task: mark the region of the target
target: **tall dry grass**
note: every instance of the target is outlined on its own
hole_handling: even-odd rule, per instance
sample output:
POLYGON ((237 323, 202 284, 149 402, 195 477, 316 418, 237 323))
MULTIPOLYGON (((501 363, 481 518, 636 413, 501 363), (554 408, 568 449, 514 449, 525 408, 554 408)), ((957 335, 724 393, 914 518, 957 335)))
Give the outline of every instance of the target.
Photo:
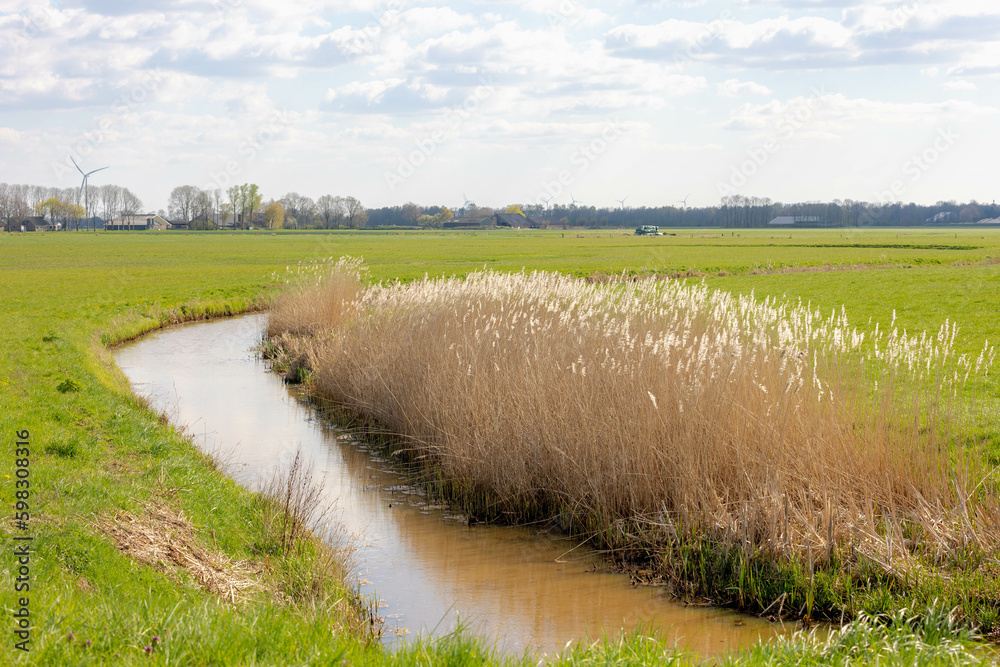
POLYGON ((294 275, 294 279, 287 280, 285 288, 275 299, 269 313, 267 334, 271 339, 282 335, 293 336, 318 333, 332 326, 346 323, 355 313, 362 287, 362 279, 365 269, 361 261, 350 257, 346 257, 331 263, 332 259, 321 263, 296 267, 294 271, 289 267, 288 272, 294 275))
POLYGON ((554 274, 477 272, 464 279, 426 279, 409 284, 362 288, 358 263, 343 261, 327 275, 297 285, 272 310, 270 332, 312 368, 316 393, 402 437, 415 456, 438 467, 453 489, 514 520, 555 514, 576 527, 596 532, 605 544, 623 547, 643 529, 663 540, 689 530, 725 544, 813 563, 838 557, 865 557, 892 572, 947 562, 958 549, 997 553, 1000 512, 994 485, 975 443, 956 444, 967 428, 963 384, 987 373, 995 356, 989 347, 975 360, 954 354, 955 325, 946 323, 936 335, 877 330, 867 336, 849 325, 846 315, 712 291, 702 285, 655 281, 596 285, 554 274))

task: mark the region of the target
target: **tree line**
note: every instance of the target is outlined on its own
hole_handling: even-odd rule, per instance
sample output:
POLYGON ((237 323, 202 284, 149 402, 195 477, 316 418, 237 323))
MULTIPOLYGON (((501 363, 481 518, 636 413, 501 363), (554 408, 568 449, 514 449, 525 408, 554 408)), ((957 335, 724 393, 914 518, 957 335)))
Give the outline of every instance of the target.
MULTIPOLYGON (((723 198, 719 205, 704 207, 665 206, 657 207, 608 207, 523 204, 494 209, 470 203, 455 209, 456 218, 487 216, 497 211, 510 212, 518 209, 542 227, 559 228, 632 228, 644 225, 664 227, 704 227, 745 228, 764 227, 777 217, 792 217, 800 226, 833 227, 893 226, 916 226, 971 223, 1000 217, 1000 206, 993 203, 942 201, 929 205, 895 202, 873 203, 847 199, 828 202, 781 203, 765 198, 736 195, 723 198)), ((423 207, 411 202, 404 205, 369 209, 369 226, 440 226, 443 211, 452 212, 441 206, 423 207)))
MULTIPOLYGON (((788 203, 776 202, 768 198, 735 195, 723 198, 718 206, 698 207, 671 206, 651 207, 614 207, 521 205, 524 214, 540 222, 542 227, 633 228, 643 225, 655 225, 661 227, 702 227, 745 228, 764 227, 777 217, 791 217, 798 225, 822 227, 917 226, 948 224, 967 224, 1000 217, 1000 206, 995 203, 943 201, 928 205, 897 202, 866 202, 847 199, 843 200, 788 203)), ((372 219, 378 219, 384 224, 409 224, 401 206, 372 213, 372 219)), ((471 203, 471 208, 477 216, 485 210, 471 203)), ((466 210, 457 209, 456 216, 470 215, 466 210)))
POLYGON ((919 205, 914 203, 890 202, 877 203, 852 200, 835 200, 831 202, 808 202, 788 204, 772 201, 766 198, 731 195, 723 198, 717 210, 719 226, 730 227, 762 227, 778 216, 790 217, 805 225, 837 227, 886 226, 918 226, 938 224, 962 224, 975 223, 985 219, 996 219, 1000 214, 1000 207, 994 203, 984 204, 974 201, 964 203, 940 201, 932 205, 919 205))
POLYGON ((0 221, 4 226, 21 224, 25 219, 35 216, 44 217, 49 224, 56 225, 63 230, 96 228, 104 225, 98 220, 109 221, 123 215, 137 215, 142 213, 143 202, 127 188, 112 184, 97 186, 88 185, 85 191, 78 187, 68 188, 57 188, 33 185, 0 183, 0 221), (89 199, 91 211, 85 211, 84 203, 89 199))
POLYGON ((175 187, 169 194, 167 216, 170 220, 189 222, 192 229, 214 229, 232 226, 241 229, 253 227, 304 229, 360 228, 365 226, 368 218, 366 209, 358 199, 348 196, 324 195, 315 200, 292 191, 278 199, 264 199, 258 185, 248 183, 229 187, 224 191, 220 189, 206 190, 190 185, 175 187))

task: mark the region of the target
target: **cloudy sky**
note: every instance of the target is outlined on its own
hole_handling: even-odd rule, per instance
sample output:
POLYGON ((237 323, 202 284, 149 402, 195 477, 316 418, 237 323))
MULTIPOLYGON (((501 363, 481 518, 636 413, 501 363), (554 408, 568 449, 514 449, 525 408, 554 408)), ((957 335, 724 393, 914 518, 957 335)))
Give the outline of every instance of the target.
POLYGON ((267 199, 287 193, 355 195, 370 207, 415 202, 459 206, 465 196, 482 205, 576 200, 601 207, 627 196, 629 205, 716 204, 725 193, 767 196, 778 201, 851 199, 932 202, 950 199, 992 201, 999 188, 997 150, 1000 143, 1000 7, 998 0, 531 0, 436 2, 429 0, 145 0, 1 0, 0 5, 0 181, 69 187, 80 182, 67 159, 71 154, 87 169, 111 165, 91 181, 128 186, 152 209, 164 207, 171 187, 184 184, 212 187, 256 181, 267 199))

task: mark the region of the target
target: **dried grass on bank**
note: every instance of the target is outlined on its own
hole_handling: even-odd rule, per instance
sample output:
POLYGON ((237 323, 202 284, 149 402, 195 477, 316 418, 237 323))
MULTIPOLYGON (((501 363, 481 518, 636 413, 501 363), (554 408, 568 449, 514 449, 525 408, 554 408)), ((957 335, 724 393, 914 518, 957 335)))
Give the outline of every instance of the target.
POLYGON ((204 589, 231 603, 244 602, 250 593, 260 589, 260 568, 250 567, 248 563, 235 562, 223 553, 210 550, 200 545, 191 522, 181 513, 160 504, 147 507, 147 514, 144 518, 122 510, 110 518, 97 521, 99 529, 111 537, 118 549, 139 561, 151 566, 160 571, 186 572, 204 589))
POLYGON ((1000 538, 1000 515, 994 483, 974 442, 956 446, 971 411, 957 399, 965 383, 986 376, 994 356, 989 347, 975 360, 955 355, 955 325, 948 323, 935 335, 878 330, 868 337, 850 326, 844 312, 825 315, 806 307, 740 297, 674 281, 595 285, 554 274, 477 272, 464 279, 423 280, 407 285, 362 287, 358 263, 342 260, 330 274, 297 285, 273 308, 269 333, 312 368, 315 392, 405 438, 411 448, 467 494, 516 519, 554 513, 578 527, 600 532, 606 545, 629 541, 635 526, 648 525, 668 536, 682 527, 721 542, 813 563, 831 559, 834 553, 863 555, 889 572, 910 571, 922 564, 943 565, 969 550, 996 554, 1000 538))

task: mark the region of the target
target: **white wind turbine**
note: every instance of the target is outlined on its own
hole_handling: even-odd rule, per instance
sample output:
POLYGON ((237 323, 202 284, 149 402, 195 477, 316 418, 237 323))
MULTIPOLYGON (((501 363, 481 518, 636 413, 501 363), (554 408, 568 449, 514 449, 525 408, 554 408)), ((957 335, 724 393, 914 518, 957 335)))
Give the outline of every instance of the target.
POLYGON ((87 189, 88 181, 89 176, 99 171, 109 168, 110 167, 104 167, 93 170, 89 172, 84 173, 71 155, 71 160, 82 176, 81 195, 84 199, 85 215, 87 220, 88 230, 90 222, 89 207, 89 189, 87 189))

